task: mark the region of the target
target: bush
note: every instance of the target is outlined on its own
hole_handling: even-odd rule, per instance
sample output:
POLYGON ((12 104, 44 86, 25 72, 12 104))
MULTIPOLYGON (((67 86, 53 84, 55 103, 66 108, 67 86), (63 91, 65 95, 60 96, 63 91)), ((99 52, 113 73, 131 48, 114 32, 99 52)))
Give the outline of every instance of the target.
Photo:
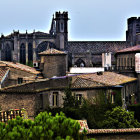
POLYGON ((136 120, 134 118, 134 114, 133 112, 125 111, 127 110, 120 108, 122 107, 116 107, 111 110, 113 111, 107 111, 105 115, 105 120, 103 122, 103 127, 106 128, 114 128, 112 129, 119 128, 135 128, 140 127, 140 123, 136 120))
POLYGON ((17 119, 9 120, 7 124, 1 123, 0 124, 0 139, 7 140, 27 140, 25 139, 34 140, 40 140, 38 139, 44 140, 48 139, 49 140, 55 140, 66 139, 68 140, 73 139, 78 140, 82 139, 81 135, 79 133, 80 126, 78 122, 72 119, 68 118, 61 112, 60 115, 56 114, 55 116, 52 116, 50 112, 49 115, 47 112, 43 112, 39 114, 38 115, 34 121, 30 120, 23 120, 23 118, 19 117, 15 118, 17 119))
POLYGON ((134 115, 135 119, 137 119, 140 123, 140 104, 136 104, 132 105, 128 105, 128 110, 131 111, 135 112, 134 115))

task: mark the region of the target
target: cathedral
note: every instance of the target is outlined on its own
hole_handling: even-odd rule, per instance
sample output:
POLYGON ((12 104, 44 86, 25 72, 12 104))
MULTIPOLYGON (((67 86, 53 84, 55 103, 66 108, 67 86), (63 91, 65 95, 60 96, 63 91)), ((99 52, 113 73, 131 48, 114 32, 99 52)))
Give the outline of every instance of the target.
POLYGON ((126 41, 68 41, 68 22, 69 18, 68 16, 68 12, 56 12, 52 19, 52 21, 49 33, 41 32, 36 32, 34 29, 33 33, 28 33, 26 30, 26 33, 21 33, 18 31, 14 31, 9 35, 5 36, 2 34, 0 38, 0 60, 5 61, 11 61, 29 65, 29 64, 33 64, 34 67, 38 67, 38 66, 40 62, 40 58, 38 54, 48 49, 49 48, 54 48, 58 50, 65 51, 68 55, 68 65, 69 67, 74 66, 81 67, 79 66, 90 67, 97 67, 102 65, 102 53, 111 54, 111 57, 112 65, 115 65, 115 60, 114 55, 117 51, 136 45, 140 43, 140 18, 134 17, 129 18, 128 21, 128 29, 126 32, 126 41))

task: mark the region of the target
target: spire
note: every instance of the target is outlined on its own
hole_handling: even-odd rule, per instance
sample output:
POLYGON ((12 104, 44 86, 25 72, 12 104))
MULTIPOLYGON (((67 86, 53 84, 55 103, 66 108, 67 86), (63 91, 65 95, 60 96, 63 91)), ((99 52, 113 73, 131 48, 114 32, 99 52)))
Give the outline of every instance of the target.
POLYGON ((56 29, 54 17, 54 13, 53 15, 52 21, 51 25, 50 34, 52 34, 52 35, 56 33, 56 29))

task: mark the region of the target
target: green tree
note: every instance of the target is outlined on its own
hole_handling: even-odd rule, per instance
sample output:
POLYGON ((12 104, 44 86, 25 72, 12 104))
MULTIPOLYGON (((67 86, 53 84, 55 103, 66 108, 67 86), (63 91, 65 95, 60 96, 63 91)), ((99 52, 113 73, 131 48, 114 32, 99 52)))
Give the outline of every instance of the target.
POLYGON ((58 114, 57 114, 54 116, 52 116, 50 112, 49 114, 46 112, 41 112, 35 119, 34 121, 30 120, 23 120, 23 118, 19 117, 15 118, 17 119, 9 120, 7 124, 3 123, 0 123, 0 139, 5 140, 27 140, 25 139, 32 140, 47 140, 45 139, 52 140, 56 140, 65 139, 69 140, 73 139, 78 140, 83 139, 82 135, 79 133, 80 125, 78 122, 70 118, 67 118, 61 111, 60 115, 58 114))
POLYGON ((118 128, 135 128, 140 127, 140 123, 136 120, 134 118, 134 112, 130 112, 125 110, 126 109, 122 109, 121 107, 116 107, 111 110, 113 111, 107 111, 105 114, 105 121, 104 119, 103 124, 104 128, 115 128, 113 129, 118 128))
POLYGON ((76 98, 75 94, 72 94, 71 88, 71 84, 69 84, 69 85, 65 90, 64 94, 65 94, 63 98, 64 101, 63 106, 64 108, 68 108, 68 107, 72 108, 77 107, 78 109, 79 105, 79 102, 76 98))

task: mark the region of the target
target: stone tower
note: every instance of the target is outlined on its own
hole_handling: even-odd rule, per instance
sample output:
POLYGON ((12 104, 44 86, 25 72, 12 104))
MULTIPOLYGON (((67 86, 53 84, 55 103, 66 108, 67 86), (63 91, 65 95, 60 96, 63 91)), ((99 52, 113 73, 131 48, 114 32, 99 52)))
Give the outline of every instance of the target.
POLYGON ((64 13, 58 12, 56 12, 55 15, 55 19, 54 19, 56 22, 56 30, 57 42, 58 40, 57 44, 60 45, 59 48, 61 50, 65 50, 66 44, 67 46, 68 38, 68 20, 69 20, 68 16, 68 12, 62 12, 64 13))
POLYGON ((66 75, 67 65, 67 56, 66 56, 67 54, 62 51, 57 50, 53 48, 49 48, 51 49, 47 49, 47 50, 38 54, 41 56, 40 69, 41 70, 44 77, 45 78, 50 78, 54 76, 58 77, 60 76, 64 76, 66 75))
POLYGON ((138 17, 132 17, 128 19, 127 22, 128 26, 128 30, 126 32, 126 41, 129 41, 131 46, 135 46, 136 45, 138 41, 137 38, 137 34, 140 33, 140 17, 136 18, 138 17))

